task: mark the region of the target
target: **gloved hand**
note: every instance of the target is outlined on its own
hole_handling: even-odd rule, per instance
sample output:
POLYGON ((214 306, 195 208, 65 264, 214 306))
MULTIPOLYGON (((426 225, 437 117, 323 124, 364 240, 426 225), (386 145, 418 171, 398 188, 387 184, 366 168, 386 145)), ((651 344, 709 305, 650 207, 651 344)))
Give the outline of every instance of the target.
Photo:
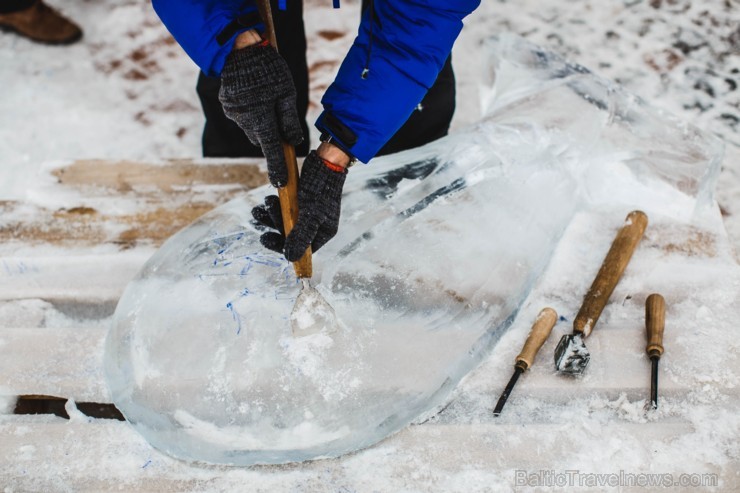
POLYGON ((309 245, 315 253, 338 232, 342 190, 347 174, 347 169, 340 171, 330 168, 313 150, 304 161, 298 184, 298 220, 289 235, 285 238, 280 206, 278 197, 273 195, 266 197, 264 205, 253 208, 252 213, 258 225, 277 230, 265 232, 259 240, 268 249, 285 254, 286 259, 292 262, 299 260, 309 245))
POLYGON ((281 140, 293 145, 301 144, 303 137, 296 106, 296 92, 291 75, 286 63, 272 46, 260 44, 232 51, 228 56, 221 75, 221 86, 219 97, 226 116, 235 122, 245 133, 252 144, 260 146, 267 160, 269 180, 274 187, 284 187, 287 182, 287 172, 281 140))

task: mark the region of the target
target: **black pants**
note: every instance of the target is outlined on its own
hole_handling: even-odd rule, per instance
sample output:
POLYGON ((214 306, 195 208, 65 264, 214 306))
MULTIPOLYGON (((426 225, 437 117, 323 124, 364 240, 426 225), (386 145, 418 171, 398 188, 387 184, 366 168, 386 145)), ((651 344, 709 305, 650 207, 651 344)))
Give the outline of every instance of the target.
POLYGON ((0 13, 9 13, 27 9, 31 7, 35 2, 35 0, 0 0, 0 13))
MULTIPOLYGON (((435 83, 430 89, 422 102, 405 123, 380 151, 378 155, 388 154, 420 146, 446 135, 455 109, 455 80, 450 58, 448 58, 435 83)), ((281 56, 285 59, 291 71, 297 91, 297 108, 304 134, 304 142, 296 148, 297 155, 307 155, 311 148, 306 118, 309 97, 308 72, 306 57, 306 44, 302 2, 291 2, 289 8, 283 11, 278 9, 277 0, 271 0, 276 36, 281 56)), ((206 119, 202 140, 203 153, 204 157, 262 157, 261 149, 251 144, 241 129, 224 115, 218 96, 221 78, 207 76, 201 72, 197 84, 197 90, 206 119)))

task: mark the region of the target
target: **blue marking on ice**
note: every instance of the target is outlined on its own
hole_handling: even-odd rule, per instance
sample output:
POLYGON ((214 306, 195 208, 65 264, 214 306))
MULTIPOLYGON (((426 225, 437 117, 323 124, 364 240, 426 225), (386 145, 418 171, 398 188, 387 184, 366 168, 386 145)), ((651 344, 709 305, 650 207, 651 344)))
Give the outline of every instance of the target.
POLYGON ((22 261, 17 262, 13 265, 7 263, 7 261, 3 260, 3 266, 7 275, 11 276, 25 274, 29 272, 39 272, 38 266, 32 266, 30 267, 22 261))
POLYGON ((256 254, 245 255, 243 258, 252 262, 262 265, 273 267, 280 267, 283 265, 282 262, 276 260, 270 256, 267 256, 262 254, 254 253, 256 254))
POLYGON ((226 304, 226 306, 230 311, 232 315, 233 320, 236 322, 237 326, 236 334, 239 335, 242 329, 241 318, 235 309, 232 302, 231 301, 226 304))

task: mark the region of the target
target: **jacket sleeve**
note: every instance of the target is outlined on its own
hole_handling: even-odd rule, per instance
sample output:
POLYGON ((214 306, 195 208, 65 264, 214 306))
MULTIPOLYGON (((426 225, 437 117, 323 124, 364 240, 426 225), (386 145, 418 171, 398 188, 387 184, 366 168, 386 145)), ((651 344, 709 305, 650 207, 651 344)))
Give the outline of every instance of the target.
POLYGON ((263 25, 259 17, 255 0, 152 0, 153 8, 172 35, 194 62, 209 76, 218 76, 221 72, 228 54, 232 51, 235 38, 239 33, 251 28, 264 29, 263 25))
POLYGON ((438 76, 463 26, 462 19, 478 7, 480 0, 375 0, 371 8, 366 9, 356 38, 340 68, 336 78, 322 99, 324 110, 315 124, 319 130, 332 136, 338 144, 362 162, 368 162, 406 121, 438 76))

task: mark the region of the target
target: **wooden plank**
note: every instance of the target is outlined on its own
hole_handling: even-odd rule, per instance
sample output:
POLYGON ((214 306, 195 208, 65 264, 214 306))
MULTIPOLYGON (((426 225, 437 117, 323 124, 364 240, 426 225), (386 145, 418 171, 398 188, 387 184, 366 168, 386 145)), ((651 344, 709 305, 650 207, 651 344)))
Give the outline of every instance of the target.
POLYGON ((120 297, 126 285, 135 275, 154 251, 154 248, 139 248, 102 255, 79 255, 62 254, 55 256, 7 256, 0 258, 0 300, 41 299, 115 301, 120 297))
POLYGON ((32 394, 51 395, 83 401, 102 402, 111 402, 103 374, 103 350, 106 331, 102 328, 38 329, 20 329, 0 328, 0 386, 4 393, 13 395, 32 394))
MULTIPOLYGON (((115 405, 108 403, 99 403, 80 401, 74 401, 71 404, 70 399, 61 398, 55 396, 39 395, 21 395, 16 398, 13 415, 37 415, 50 414, 61 417, 65 419, 71 419, 70 413, 67 407, 72 405, 76 407, 84 416, 102 419, 113 419, 121 421, 125 421, 125 418, 115 405)), ((77 415, 73 410, 72 415, 77 415)), ((8 399, 12 399, 11 395, 8 399)))
POLYGON ((199 201, 187 202, 180 205, 153 207, 145 211, 116 215, 104 213, 92 207, 76 205, 53 210, 41 207, 23 206, 33 219, 28 220, 18 215, 15 204, 9 203, 0 204, 0 216, 5 217, 0 226, 0 241, 6 244, 5 248, 17 248, 18 242, 24 245, 37 245, 42 244, 69 247, 85 246, 90 247, 102 244, 113 244, 123 249, 130 248, 142 242, 149 244, 159 245, 175 233, 215 207, 229 200, 233 195, 226 194, 211 201, 199 201))
MULTIPOLYGON (((0 328, 0 388, 10 389, 14 395, 29 394, 51 395, 83 401, 111 402, 103 376, 103 350, 107 327, 42 329, 0 328)), ((596 396, 611 398, 624 394, 631 400, 646 398, 649 387, 650 364, 644 353, 643 335, 626 330, 613 330, 609 329, 590 339, 589 348, 592 352, 592 362, 583 378, 574 378, 555 373, 550 359, 557 339, 552 337, 544 347, 539 364, 521 378, 516 390, 516 395, 541 399, 551 403, 565 403, 572 399, 596 396)), ((667 398, 682 398, 702 387, 699 378, 688 380, 677 373, 680 363, 691 357, 692 340, 686 340, 686 334, 666 332, 666 354, 662 362, 660 395, 667 398)), ((513 365, 500 364, 509 360, 499 352, 493 355, 469 384, 484 389, 492 395, 498 394, 510 376, 513 365)), ((731 381, 714 382, 713 389, 726 395, 740 395, 740 388, 731 381)))
MULTIPOLYGON (((0 243, 0 299, 49 298, 117 299, 126 284, 154 251, 155 246, 215 204, 195 205, 191 204, 177 210, 149 211, 136 216, 112 216, 105 219, 96 212, 46 212, 67 217, 67 222, 46 218, 36 225, 31 221, 14 230, 18 240, 24 242, 21 250, 11 243, 0 243), (139 244, 135 252, 124 255, 121 250, 139 244), (102 246, 92 242, 99 239, 110 252, 98 253, 102 246), (85 279, 84 285, 67 280, 85 279)), ((687 258, 683 269, 699 270, 708 278, 727 271, 731 256, 716 234, 693 226, 659 222, 648 227, 645 238, 624 277, 638 278, 645 273, 661 272, 661 265, 673 266, 677 258, 687 258)), ((578 303, 590 280, 590 272, 597 270, 601 255, 580 255, 576 248, 565 251, 558 249, 537 288, 541 292, 550 292, 555 300, 567 293, 574 293, 578 303), (568 266, 570 272, 564 272, 564 266, 568 266)), ((580 232, 566 232, 562 243, 577 244, 584 240, 580 232)), ((650 280, 657 288, 661 287, 661 279, 653 275, 650 280)), ((611 300, 617 299, 622 281, 611 300)), ((0 240, 2 236, 2 214, 0 214, 0 240)))
POLYGON ((701 436, 689 422, 664 423, 660 426, 620 422, 608 424, 598 430, 584 431, 589 440, 582 440, 573 430, 581 428, 571 423, 534 423, 524 427, 517 424, 476 424, 411 426, 370 448, 344 457, 284 466, 259 466, 244 468, 190 464, 172 459, 154 450, 126 423, 99 420, 67 422, 57 418, 6 417, 0 421, 0 477, 4 486, 12 490, 57 491, 61 489, 76 491, 146 491, 243 490, 272 492, 291 491, 404 491, 413 483, 414 490, 458 491, 497 491, 514 489, 516 471, 563 473, 577 469, 582 473, 624 473, 657 472, 678 475, 691 472, 718 476, 724 490, 729 491, 739 483, 735 471, 738 462, 709 464, 697 469, 696 461, 689 458, 655 470, 619 453, 618 442, 642 443, 633 453, 648 459, 657 447, 664 449, 680 446, 671 444, 686 436, 701 436), (600 432, 611 438, 611 443, 605 442, 602 450, 588 449, 594 434, 600 432), (64 460, 66 467, 57 466, 59 476, 39 475, 34 472, 64 460), (610 455, 597 470, 584 469, 582 464, 591 464, 588 455, 600 457, 610 455))
POLYGON ((199 163, 188 161, 169 161, 159 165, 123 161, 115 162, 89 160, 50 170, 50 175, 56 180, 56 184, 29 191, 29 197, 43 197, 37 203, 32 200, 24 203, 9 201, 0 202, 0 244, 5 252, 17 250, 20 245, 50 245, 66 247, 78 246, 95 247, 101 244, 112 244, 122 248, 129 248, 141 243, 157 245, 205 213, 244 192, 267 182, 263 166, 255 162, 199 163), (47 204, 52 196, 59 204, 55 207, 47 204))
POLYGON ((233 185, 247 189, 255 188, 267 182, 261 160, 228 160, 224 162, 209 160, 194 161, 187 159, 167 160, 159 164, 153 164, 123 160, 119 161, 95 160, 78 160, 70 165, 50 170, 50 174, 55 177, 60 185, 78 188, 94 193, 90 188, 108 189, 106 193, 112 195, 137 191, 142 194, 151 195, 153 186, 159 192, 172 193, 183 193, 197 186, 218 184, 233 185))

